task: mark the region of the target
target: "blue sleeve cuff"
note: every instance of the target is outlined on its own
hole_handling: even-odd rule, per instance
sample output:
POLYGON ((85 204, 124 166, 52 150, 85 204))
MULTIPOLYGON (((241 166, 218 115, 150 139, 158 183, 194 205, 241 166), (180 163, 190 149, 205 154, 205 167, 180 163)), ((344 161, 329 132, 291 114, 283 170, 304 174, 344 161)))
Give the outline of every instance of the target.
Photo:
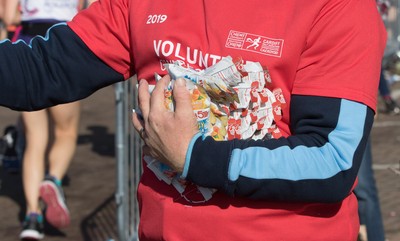
POLYGON ((195 135, 194 135, 189 144, 188 149, 186 153, 185 162, 183 171, 181 175, 181 178, 185 179, 187 175, 190 163, 190 160, 193 149, 194 144, 198 138, 202 136, 202 133, 200 132, 195 135))

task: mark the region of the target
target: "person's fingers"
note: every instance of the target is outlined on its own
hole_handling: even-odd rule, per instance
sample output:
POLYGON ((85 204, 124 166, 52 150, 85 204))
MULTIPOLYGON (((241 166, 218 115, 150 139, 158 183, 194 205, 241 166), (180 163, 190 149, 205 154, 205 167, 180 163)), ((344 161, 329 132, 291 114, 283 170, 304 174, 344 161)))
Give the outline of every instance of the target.
POLYGON ((145 145, 144 145, 142 149, 142 153, 143 155, 152 156, 151 154, 151 150, 149 146, 145 145))
POLYGON ((179 78, 175 81, 173 91, 173 97, 175 101, 175 115, 178 116, 182 116, 187 118, 189 116, 194 116, 193 112, 193 108, 192 106, 190 93, 187 89, 186 86, 186 82, 183 78, 179 78))
POLYGON ((131 118, 134 127, 137 132, 139 132, 143 127, 144 129, 144 125, 142 117, 139 117, 138 113, 134 112, 133 114, 132 112, 132 120, 131 118))
POLYGON ((144 124, 147 121, 150 109, 150 98, 149 87, 148 83, 145 79, 141 79, 139 82, 138 93, 138 97, 139 107, 141 111, 144 120, 144 124))
POLYGON ((169 75, 165 75, 158 81, 151 95, 151 101, 150 105, 151 111, 154 111, 154 113, 161 113, 166 111, 165 104, 165 90, 167 87, 171 79, 169 75))
POLYGON ((144 145, 142 149, 142 153, 145 155, 151 156, 152 157, 156 159, 165 163, 166 163, 166 159, 159 153, 153 149, 148 146, 149 145, 144 145))
POLYGON ((153 149, 146 145, 144 145, 142 151, 144 155, 146 155, 150 156, 160 161, 160 157, 159 156, 153 149))

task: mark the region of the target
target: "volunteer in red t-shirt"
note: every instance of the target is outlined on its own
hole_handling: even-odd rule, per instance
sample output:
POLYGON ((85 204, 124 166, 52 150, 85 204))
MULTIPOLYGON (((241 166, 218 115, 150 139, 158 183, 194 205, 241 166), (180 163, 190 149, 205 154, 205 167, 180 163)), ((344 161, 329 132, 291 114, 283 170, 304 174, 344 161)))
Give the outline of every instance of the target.
POLYGON ((36 38, 30 44, 3 42, 0 47, 0 65, 0 104, 16 109, 36 109, 84 98, 100 88, 125 79, 136 74, 140 80, 139 91, 140 106, 144 119, 143 123, 134 115, 133 124, 141 133, 148 147, 146 151, 176 170, 187 180, 197 185, 218 190, 209 201, 192 203, 190 198, 183 198, 174 187, 158 179, 145 165, 138 193, 140 213, 139 239, 147 240, 356 240, 358 229, 357 200, 352 192, 365 145, 373 122, 381 58, 385 44, 385 30, 373 0, 279 1, 266 0, 254 1, 165 1, 103 0, 95 3, 67 24, 53 27, 45 39, 36 38), (243 60, 258 62, 269 69, 273 87, 280 87, 288 105, 277 125, 283 134, 283 138, 261 141, 214 141, 211 137, 203 139, 198 135, 187 91, 180 81, 175 82, 174 93, 176 108, 174 114, 163 109, 163 90, 170 77, 166 76, 157 84, 150 100, 147 83, 155 84, 154 73, 165 75, 164 63, 180 62, 183 66, 201 70, 213 65, 226 56, 241 56, 243 60))

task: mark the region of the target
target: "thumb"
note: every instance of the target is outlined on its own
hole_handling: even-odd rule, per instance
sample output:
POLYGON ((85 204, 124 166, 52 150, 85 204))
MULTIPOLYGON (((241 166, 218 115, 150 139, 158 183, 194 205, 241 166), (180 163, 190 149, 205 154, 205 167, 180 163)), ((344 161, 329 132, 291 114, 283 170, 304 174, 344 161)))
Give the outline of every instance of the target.
POLYGON ((175 101, 175 114, 180 115, 184 115, 187 117, 188 114, 193 115, 193 108, 191 102, 191 98, 189 90, 187 90, 186 85, 186 80, 182 78, 177 78, 174 84, 173 91, 173 97, 175 101))

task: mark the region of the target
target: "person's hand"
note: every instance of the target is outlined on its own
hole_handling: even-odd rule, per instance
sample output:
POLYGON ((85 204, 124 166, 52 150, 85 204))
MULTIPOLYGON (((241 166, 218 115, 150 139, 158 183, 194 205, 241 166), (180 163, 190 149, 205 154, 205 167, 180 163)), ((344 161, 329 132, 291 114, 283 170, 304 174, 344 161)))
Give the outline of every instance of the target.
POLYGON ((144 148, 144 152, 165 163, 178 172, 182 172, 185 162, 185 158, 189 143, 194 135, 198 132, 197 122, 192 107, 190 93, 186 88, 186 84, 185 80, 181 79, 176 80, 173 89, 173 97, 175 101, 175 112, 168 111, 164 104, 164 91, 170 81, 168 74, 158 81, 151 95, 148 89, 148 84, 146 80, 141 80, 138 89, 139 107, 142 113, 143 119, 139 118, 136 113, 133 114, 132 119, 134 127, 146 144, 144 148))

